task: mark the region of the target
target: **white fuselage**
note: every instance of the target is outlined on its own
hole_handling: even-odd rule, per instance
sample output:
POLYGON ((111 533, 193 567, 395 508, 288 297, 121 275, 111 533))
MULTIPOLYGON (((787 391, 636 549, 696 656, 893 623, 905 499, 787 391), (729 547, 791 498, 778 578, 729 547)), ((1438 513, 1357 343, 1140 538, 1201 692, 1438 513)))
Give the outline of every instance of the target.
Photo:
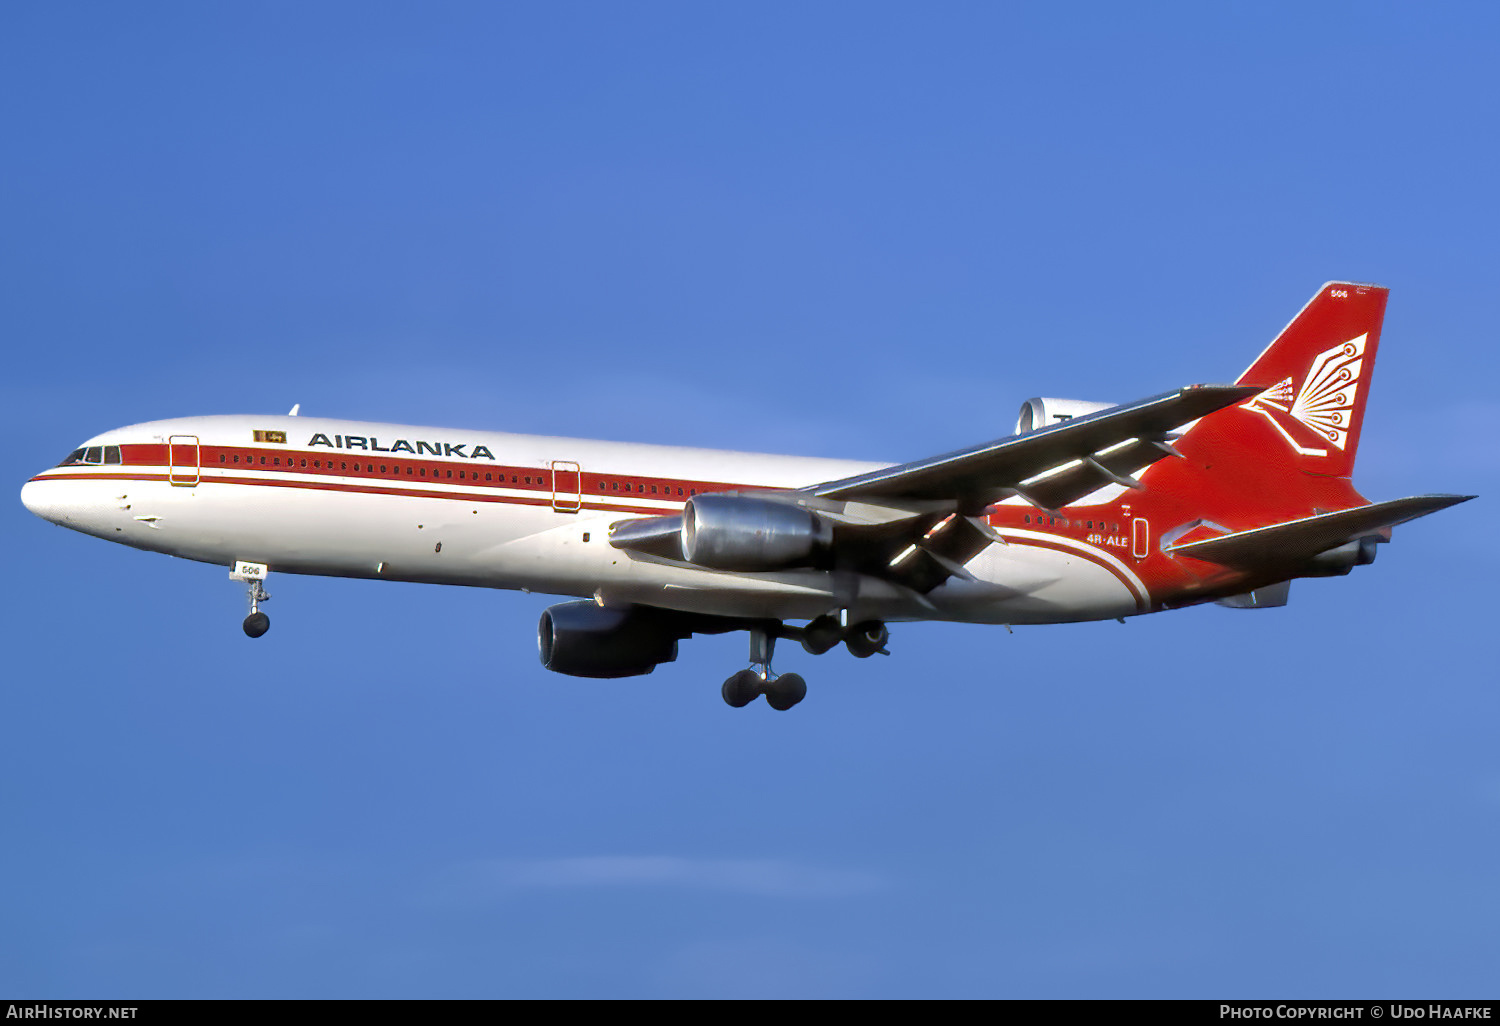
MULTIPOLYGON (((54 523, 123 544, 225 566, 247 560, 281 572, 516 589, 740 617, 810 619, 849 603, 851 584, 826 571, 722 572, 616 549, 607 542, 610 525, 626 519, 677 513, 692 494, 740 489, 794 489, 871 471, 882 464, 283 416, 214 416, 157 421, 105 432, 83 444, 89 453, 119 446, 120 463, 74 462, 42 472, 22 489, 26 506, 54 523)), ((1149 603, 1139 579, 1120 557, 1099 547, 1020 529, 1003 515, 990 520, 1002 538, 967 564, 974 580, 955 579, 923 597, 873 576, 853 582, 859 616, 888 620, 941 619, 1014 624, 1098 619, 1142 613, 1149 603)))

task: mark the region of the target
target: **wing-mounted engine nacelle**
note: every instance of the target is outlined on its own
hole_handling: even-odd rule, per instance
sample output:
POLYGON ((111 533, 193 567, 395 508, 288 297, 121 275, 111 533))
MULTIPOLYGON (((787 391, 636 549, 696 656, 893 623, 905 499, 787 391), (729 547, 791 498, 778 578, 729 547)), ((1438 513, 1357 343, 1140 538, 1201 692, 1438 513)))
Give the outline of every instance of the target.
POLYGON ((1043 397, 1035 397, 1023 402, 1019 413, 1016 434, 1023 434, 1093 413, 1112 408, 1118 404, 1043 397))
POLYGON ((687 502, 682 516, 681 547, 686 561, 711 569, 734 571, 762 571, 810 564, 831 542, 832 530, 828 522, 806 508, 789 502, 753 496, 728 494, 695 496, 687 502))
MULTIPOLYGON (((1070 420, 1116 407, 1120 404, 1042 397, 1036 397, 1027 400, 1021 407, 1018 417, 1016 431, 1018 435, 1063 423, 1070 420)), ((1166 432, 1161 437, 1169 440, 1181 437, 1189 425, 1185 425, 1175 430, 1166 432)))
POLYGON ((585 600, 554 605, 543 612, 538 628, 538 639, 541 663, 549 670, 573 676, 597 678, 617 678, 650 673, 658 664, 675 660, 681 631, 657 610, 646 608, 612 609, 585 600))

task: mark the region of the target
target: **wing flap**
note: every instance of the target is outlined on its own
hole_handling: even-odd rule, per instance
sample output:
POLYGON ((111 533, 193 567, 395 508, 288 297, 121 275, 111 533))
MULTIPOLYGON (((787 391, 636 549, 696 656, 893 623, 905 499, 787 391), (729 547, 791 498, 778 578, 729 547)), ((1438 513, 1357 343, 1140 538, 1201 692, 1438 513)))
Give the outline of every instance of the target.
POLYGON ((1107 485, 1114 484, 1137 489, 1141 484, 1132 477, 1166 456, 1169 452, 1153 440, 1134 438, 1114 447, 1066 464, 1055 470, 1022 482, 1016 490, 1030 503, 1044 510, 1055 511, 1107 485))
POLYGON ((974 580, 964 566, 998 538, 983 522, 972 518, 950 515, 934 524, 897 554, 883 570, 882 576, 898 581, 919 593, 925 593, 939 586, 950 577, 974 580))

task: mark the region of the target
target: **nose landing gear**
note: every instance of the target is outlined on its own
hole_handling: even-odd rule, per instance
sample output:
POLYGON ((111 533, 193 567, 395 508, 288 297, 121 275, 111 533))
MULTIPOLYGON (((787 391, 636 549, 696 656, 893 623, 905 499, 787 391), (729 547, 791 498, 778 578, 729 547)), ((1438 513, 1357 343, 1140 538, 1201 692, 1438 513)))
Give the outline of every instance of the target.
POLYGON ((231 580, 240 581, 247 585, 250 612, 242 623, 243 633, 252 638, 259 638, 269 630, 270 622, 269 617, 259 610, 259 603, 269 601, 271 596, 264 590, 263 582, 268 573, 267 565, 238 561, 229 576, 231 580))
MULTIPOLYGON (((247 637, 258 638, 265 634, 269 629, 270 624, 269 617, 264 613, 253 608, 251 613, 246 617, 242 624, 242 628, 247 637)), ((262 593, 260 599, 267 599, 271 596, 262 593)))

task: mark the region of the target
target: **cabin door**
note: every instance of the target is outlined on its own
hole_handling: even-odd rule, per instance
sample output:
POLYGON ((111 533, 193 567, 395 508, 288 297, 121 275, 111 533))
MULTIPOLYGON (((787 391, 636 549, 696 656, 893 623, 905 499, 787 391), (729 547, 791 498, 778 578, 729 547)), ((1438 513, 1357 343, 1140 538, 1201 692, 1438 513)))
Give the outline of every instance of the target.
POLYGON ((1150 537, 1149 522, 1143 518, 1134 518, 1132 522, 1132 555, 1137 559, 1145 559, 1149 553, 1150 537))
POLYGON ((552 498, 552 506, 555 511, 561 512, 576 513, 581 509, 581 468, 577 463, 565 461, 553 461, 551 465, 553 493, 552 498))
POLYGON ((200 482, 200 462, 201 448, 198 437, 193 435, 171 435, 168 440, 168 481, 172 486, 193 487, 200 482))

